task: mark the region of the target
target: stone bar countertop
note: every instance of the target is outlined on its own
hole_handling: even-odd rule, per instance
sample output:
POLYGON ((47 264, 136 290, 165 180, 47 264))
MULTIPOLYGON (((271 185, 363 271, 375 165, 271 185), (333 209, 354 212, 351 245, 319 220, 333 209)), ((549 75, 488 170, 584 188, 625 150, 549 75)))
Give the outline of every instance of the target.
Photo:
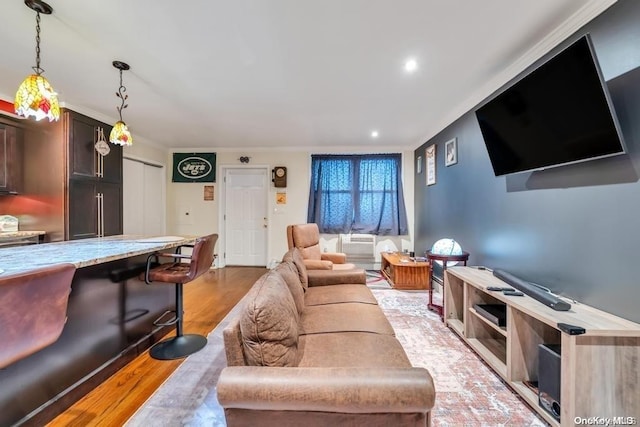
POLYGON ((107 262, 176 247, 185 244, 193 244, 197 237, 193 236, 158 236, 154 237, 134 235, 120 235, 105 237, 48 243, 0 249, 0 274, 4 275, 25 272, 38 268, 63 263, 72 263, 78 268, 107 262))
POLYGON ((0 241, 9 240, 13 240, 17 239, 33 237, 46 234, 46 231, 4 231, 0 233, 0 241))

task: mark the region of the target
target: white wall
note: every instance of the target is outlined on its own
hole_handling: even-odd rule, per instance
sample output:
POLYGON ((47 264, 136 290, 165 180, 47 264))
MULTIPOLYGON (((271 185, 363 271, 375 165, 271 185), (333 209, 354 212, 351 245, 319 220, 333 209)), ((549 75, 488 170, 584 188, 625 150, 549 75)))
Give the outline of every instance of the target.
MULTIPOLYGON (((280 260, 287 250, 286 225, 306 222, 310 174, 311 151, 231 151, 227 149, 199 149, 195 150, 175 150, 187 152, 216 152, 217 173, 216 184, 186 183, 171 183, 172 151, 164 161, 169 165, 167 169, 167 234, 199 235, 219 232, 219 210, 221 177, 220 172, 223 166, 243 166, 239 159, 242 155, 250 157, 250 165, 267 165, 271 169, 276 166, 285 166, 287 170, 287 205, 276 205, 276 189, 271 185, 269 197, 268 259, 280 260), (214 185, 215 189, 214 201, 203 201, 204 185, 214 185)), ((413 193, 413 151, 405 151, 403 155, 403 172, 405 200, 411 237, 413 235, 414 214, 413 193)), ((412 250, 412 238, 382 239, 378 246, 382 249, 387 241, 397 248, 412 250)), ((337 241, 336 236, 324 236, 323 242, 329 251, 335 250, 337 241)))
POLYGON ((137 138, 132 146, 125 146, 123 152, 124 157, 128 157, 140 160, 143 160, 167 166, 171 164, 166 162, 168 158, 167 156, 168 150, 165 148, 161 148, 145 143, 139 142, 137 138))

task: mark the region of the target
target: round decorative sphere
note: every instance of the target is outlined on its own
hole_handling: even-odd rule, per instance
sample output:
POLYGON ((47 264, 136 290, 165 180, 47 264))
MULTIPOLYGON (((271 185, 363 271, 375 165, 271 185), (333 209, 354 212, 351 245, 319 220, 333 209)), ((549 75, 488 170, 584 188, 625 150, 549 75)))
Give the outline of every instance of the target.
MULTIPOLYGON (((463 252, 461 246, 453 239, 447 238, 436 241, 432 247, 431 252, 438 255, 462 255, 463 252)), ((459 263, 456 261, 447 261, 447 267, 454 266, 459 263)), ((435 261, 442 266, 443 262, 442 261, 437 260, 435 261)))

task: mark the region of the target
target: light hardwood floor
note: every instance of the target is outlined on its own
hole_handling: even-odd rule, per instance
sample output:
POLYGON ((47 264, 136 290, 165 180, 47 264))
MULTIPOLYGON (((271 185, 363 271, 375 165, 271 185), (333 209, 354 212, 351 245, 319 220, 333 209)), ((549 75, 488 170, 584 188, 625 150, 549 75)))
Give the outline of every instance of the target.
MULTIPOLYGON (((49 423, 48 426, 75 426, 79 427, 92 426, 122 426, 184 360, 166 361, 154 360, 145 352, 49 423)), ((206 335, 214 328, 246 293, 258 277, 265 273, 267 269, 254 267, 227 267, 222 269, 212 270, 184 287, 184 307, 185 311, 184 332, 206 335)))

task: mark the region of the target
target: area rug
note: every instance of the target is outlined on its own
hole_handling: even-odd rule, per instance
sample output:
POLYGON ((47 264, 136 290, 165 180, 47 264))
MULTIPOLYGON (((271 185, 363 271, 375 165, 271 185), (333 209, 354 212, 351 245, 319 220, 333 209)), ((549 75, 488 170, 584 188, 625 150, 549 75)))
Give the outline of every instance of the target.
MULTIPOLYGON (((436 391, 436 400, 432 415, 432 426, 544 426, 548 425, 530 408, 443 323, 438 315, 427 308, 428 295, 426 291, 374 291, 375 295, 394 329, 413 366, 425 368, 429 370, 434 380, 436 391)), ((434 302, 441 305, 441 294, 434 294, 434 302)))
POLYGON ((366 283, 369 288, 374 289, 391 289, 392 287, 386 279, 379 270, 366 270, 366 283))
MULTIPOLYGON (((392 325, 409 358, 414 366, 427 368, 433 377, 436 389, 436 402, 432 414, 432 426, 546 426, 544 422, 514 393, 452 332, 441 322, 439 316, 427 309, 427 293, 423 291, 401 291, 390 289, 373 289, 374 294, 392 325)), ((126 425, 130 427, 145 426, 191 426, 196 427, 225 426, 224 414, 216 398, 216 383, 220 372, 226 364, 223 346, 222 331, 233 317, 237 315, 243 303, 242 299, 208 337, 208 344, 204 349, 188 358, 129 420, 126 425)))

